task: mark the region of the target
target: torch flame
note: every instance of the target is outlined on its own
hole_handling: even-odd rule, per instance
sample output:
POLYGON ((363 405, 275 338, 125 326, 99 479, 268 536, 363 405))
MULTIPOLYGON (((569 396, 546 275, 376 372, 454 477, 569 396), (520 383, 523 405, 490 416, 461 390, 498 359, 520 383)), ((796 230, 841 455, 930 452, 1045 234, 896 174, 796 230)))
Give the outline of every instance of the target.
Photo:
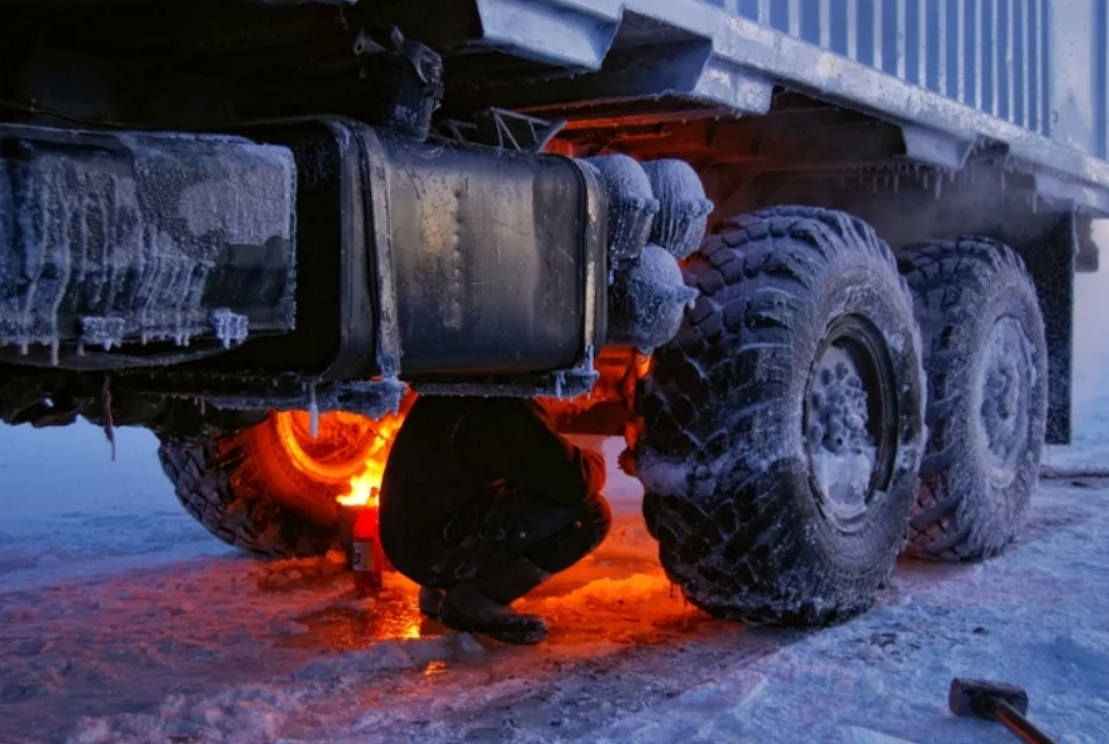
POLYGON ((390 414, 377 421, 375 440, 368 453, 363 471, 351 479, 346 493, 336 496, 337 502, 342 506, 358 508, 379 505, 379 494, 389 453, 405 417, 401 414, 390 414))
POLYGON ((321 413, 317 420, 305 411, 277 412, 270 420, 278 444, 290 464, 316 482, 326 486, 336 494, 336 502, 344 507, 357 508, 367 505, 376 505, 390 451, 416 395, 410 393, 402 401, 398 411, 375 420, 358 414, 339 411, 321 413))
POLYGON ((375 507, 379 505, 379 495, 384 469, 378 461, 368 461, 366 470, 360 475, 353 478, 350 483, 348 492, 335 497, 337 501, 341 506, 356 507, 368 506, 375 507))

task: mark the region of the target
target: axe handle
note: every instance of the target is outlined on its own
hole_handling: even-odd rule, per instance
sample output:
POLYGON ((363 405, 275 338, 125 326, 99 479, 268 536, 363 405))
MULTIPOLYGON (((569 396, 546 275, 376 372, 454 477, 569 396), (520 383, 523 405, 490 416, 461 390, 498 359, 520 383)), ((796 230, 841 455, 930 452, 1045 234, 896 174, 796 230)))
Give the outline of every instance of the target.
POLYGON ((997 700, 991 705, 993 716, 1023 742, 1027 744, 1058 744, 1052 739, 1039 729, 1017 710, 1008 703, 1002 700, 997 700))

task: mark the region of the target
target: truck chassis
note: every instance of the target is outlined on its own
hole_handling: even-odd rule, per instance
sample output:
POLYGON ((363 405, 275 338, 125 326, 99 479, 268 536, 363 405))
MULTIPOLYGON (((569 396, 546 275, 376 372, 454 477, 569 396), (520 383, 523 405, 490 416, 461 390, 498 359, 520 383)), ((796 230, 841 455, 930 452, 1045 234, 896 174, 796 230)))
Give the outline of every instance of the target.
POLYGON ((104 427, 144 425, 160 437, 163 466, 185 508, 221 539, 264 557, 319 554, 340 540, 354 514, 343 502, 354 481, 381 467, 413 395, 503 395, 539 398, 561 432, 626 437, 625 467, 645 484, 644 514, 666 572, 698 607, 743 621, 813 627, 843 620, 869 608, 902 550, 930 560, 976 560, 997 554, 1016 534, 1034 491, 1043 443, 1069 440, 1072 273, 1097 268, 1089 221, 1109 210, 1109 165, 1033 132, 701 3, 470 0, 448 3, 432 18, 424 2, 351 3, 205 2, 74 4, 55 16, 34 2, 0 1, 0 419, 10 424, 67 425, 81 417, 104 427))

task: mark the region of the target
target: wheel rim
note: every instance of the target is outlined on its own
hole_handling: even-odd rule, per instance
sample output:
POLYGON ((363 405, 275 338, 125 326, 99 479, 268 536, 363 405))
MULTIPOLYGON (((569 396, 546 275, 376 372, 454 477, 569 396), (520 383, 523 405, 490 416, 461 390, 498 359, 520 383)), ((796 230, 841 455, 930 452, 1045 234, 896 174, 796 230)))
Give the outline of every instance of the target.
POLYGON ((367 461, 372 460, 381 438, 376 424, 371 418, 344 412, 321 413, 318 418, 317 430, 313 437, 310 414, 302 411, 277 412, 271 419, 278 435, 278 440, 296 469, 317 481, 345 484, 365 470, 367 461))
POLYGON ((977 410, 983 440, 982 449, 989 465, 989 477, 994 484, 1001 487, 1009 485, 1016 477, 1027 438, 1030 383, 1035 373, 1032 355, 1032 346, 1018 319, 1005 315, 995 323, 986 342, 978 387, 980 401, 977 410))
POLYGON ((806 389, 803 422, 810 477, 818 506, 827 521, 842 532, 854 532, 864 527, 877 495, 888 488, 892 478, 897 444, 897 414, 896 387, 892 363, 885 338, 873 323, 859 315, 845 315, 835 320, 818 349, 806 389))

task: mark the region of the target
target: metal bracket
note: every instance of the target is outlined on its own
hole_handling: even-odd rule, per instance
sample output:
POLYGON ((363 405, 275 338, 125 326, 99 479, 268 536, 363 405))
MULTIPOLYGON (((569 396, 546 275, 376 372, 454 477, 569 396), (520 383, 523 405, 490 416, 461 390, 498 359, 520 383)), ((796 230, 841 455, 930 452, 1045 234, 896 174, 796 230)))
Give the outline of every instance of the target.
POLYGON ((372 247, 370 274, 376 281, 375 294, 377 317, 376 355, 380 374, 383 378, 394 378, 400 373, 402 352, 400 341, 389 210, 389 168, 371 166, 386 162, 387 156, 383 145, 374 128, 363 126, 357 129, 359 142, 363 150, 365 193, 365 217, 367 221, 367 233, 373 236, 369 243, 372 247))
POLYGON ((203 399, 214 407, 230 410, 253 410, 264 409, 284 411, 314 410, 318 413, 340 410, 375 418, 397 411, 408 386, 397 379, 361 380, 347 380, 331 382, 298 379, 294 377, 262 378, 239 375, 209 375, 193 378, 155 374, 144 379, 144 389, 153 394, 159 395, 203 399))
POLYGON ((462 144, 478 144, 527 153, 537 153, 543 151, 550 142, 566 125, 566 120, 552 122, 503 109, 491 107, 476 113, 474 122, 464 122, 449 119, 445 124, 450 140, 462 144))
POLYGON ((444 94, 442 57, 422 43, 406 38, 398 27, 388 29, 388 42, 383 43, 375 39, 373 31, 363 28, 354 41, 352 52, 357 57, 365 57, 367 66, 362 71, 363 79, 380 88, 374 91, 370 98, 381 99, 373 118, 390 131, 422 141, 430 135, 432 116, 439 107, 444 94))
POLYGON ((593 366, 593 348, 589 346, 583 364, 571 369, 559 371, 544 375, 510 380, 493 380, 485 381, 470 379, 457 381, 411 382, 412 389, 419 394, 449 396, 478 396, 572 398, 591 393, 600 376, 593 366))

